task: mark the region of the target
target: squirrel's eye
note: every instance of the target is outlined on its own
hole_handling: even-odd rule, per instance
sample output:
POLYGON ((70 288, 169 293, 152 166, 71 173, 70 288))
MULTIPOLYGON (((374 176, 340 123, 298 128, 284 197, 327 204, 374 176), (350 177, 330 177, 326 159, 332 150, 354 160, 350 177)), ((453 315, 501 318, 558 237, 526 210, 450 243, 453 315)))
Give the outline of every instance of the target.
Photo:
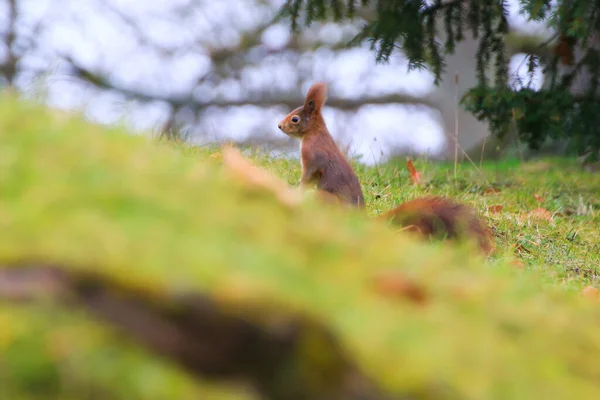
POLYGON ((298 116, 295 116, 290 120, 294 123, 298 123, 299 121, 299 120, 298 116))

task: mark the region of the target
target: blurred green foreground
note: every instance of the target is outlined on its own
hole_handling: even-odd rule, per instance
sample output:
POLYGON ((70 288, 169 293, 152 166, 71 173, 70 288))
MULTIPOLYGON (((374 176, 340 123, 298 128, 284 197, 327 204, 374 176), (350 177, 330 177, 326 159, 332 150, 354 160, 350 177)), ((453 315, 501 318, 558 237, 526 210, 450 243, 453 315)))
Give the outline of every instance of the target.
POLYGON ((488 262, 473 255, 470 249, 417 242, 356 214, 318 206, 309 199, 300 206, 285 206, 269 193, 242 185, 224 170, 217 157, 190 157, 169 146, 116 129, 107 129, 6 97, 0 100, 0 398, 8 400, 262 399, 600 399, 600 305, 555 285, 543 285, 534 272, 520 271, 501 257, 488 262))

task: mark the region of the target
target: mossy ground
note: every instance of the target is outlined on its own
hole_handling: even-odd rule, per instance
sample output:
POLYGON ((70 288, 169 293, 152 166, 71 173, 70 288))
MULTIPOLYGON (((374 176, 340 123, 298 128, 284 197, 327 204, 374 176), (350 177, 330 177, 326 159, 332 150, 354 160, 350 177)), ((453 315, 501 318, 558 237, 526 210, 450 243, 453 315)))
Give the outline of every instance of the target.
MULTIPOLYGON (((376 214, 400 202, 425 194, 446 194, 475 206, 496 230, 499 254, 488 261, 474 255, 470 248, 419 242, 373 222, 361 214, 320 207, 312 201, 293 209, 280 205, 271 195, 243 188, 222 169, 215 149, 173 146, 130 134, 118 128, 106 129, 6 98, 0 101, 0 262, 35 258, 70 263, 76 268, 90 268, 114 280, 165 296, 174 291, 200 291, 235 304, 267 304, 308 314, 329 327, 364 371, 388 391, 411 392, 422 398, 509 399, 554 398, 598 398, 600 394, 600 338, 598 334, 599 307, 578 295, 583 285, 596 284, 600 258, 600 176, 581 172, 575 164, 561 159, 522 165, 516 162, 484 163, 482 173, 464 163, 453 180, 452 166, 414 160, 426 184, 419 188, 413 186, 402 161, 370 168, 355 164, 365 190, 369 216, 376 214), (426 289, 428 301, 422 306, 380 294, 372 280, 382 271, 398 271, 426 289), (539 206, 555 214, 551 222, 524 216, 539 206), (497 215, 487 210, 498 203, 504 207, 497 215), (516 258, 524 262, 524 269, 510 262, 516 258), (498 187, 497 194, 485 189, 498 187)), ((248 398, 226 386, 194 381, 166 362, 153 356, 87 315, 51 304, 16 305, 3 302, 0 309, 0 385, 11 400, 100 398, 105 399, 209 399, 248 398)), ((293 185, 299 180, 298 161, 248 153, 248 157, 293 185)))

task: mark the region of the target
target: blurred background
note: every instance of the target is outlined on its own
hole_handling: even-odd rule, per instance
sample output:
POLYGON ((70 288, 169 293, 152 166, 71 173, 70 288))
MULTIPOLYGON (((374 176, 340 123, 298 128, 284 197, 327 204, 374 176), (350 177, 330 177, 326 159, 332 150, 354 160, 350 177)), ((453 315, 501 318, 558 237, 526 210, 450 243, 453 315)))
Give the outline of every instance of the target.
MULTIPOLYGON (((350 47, 346 45, 361 25, 361 19, 342 24, 316 24, 297 35, 291 33, 289 21, 275 18, 284 0, 0 0, 0 85, 8 86, 57 108, 82 111, 89 119, 103 124, 124 123, 136 131, 181 135, 191 143, 202 144, 230 140, 243 144, 261 145, 273 152, 294 154, 299 145, 278 131, 277 122, 293 108, 302 104, 304 94, 314 80, 326 80, 330 86, 328 106, 324 112, 330 131, 341 146, 364 163, 370 164, 408 153, 426 154, 436 158, 446 156, 453 147, 448 139, 458 121, 459 143, 467 151, 480 148, 489 128, 457 105, 457 98, 476 83, 474 59, 478 44, 468 36, 447 59, 447 71, 440 86, 436 87, 428 70, 407 71, 407 61, 398 51, 387 64, 377 64, 368 46, 350 47)), ((526 22, 514 0, 509 21, 516 37, 543 39, 549 35, 542 25, 526 22)), ((520 75, 526 76, 526 66, 517 46, 507 50, 511 57, 510 70, 515 86, 520 75)))

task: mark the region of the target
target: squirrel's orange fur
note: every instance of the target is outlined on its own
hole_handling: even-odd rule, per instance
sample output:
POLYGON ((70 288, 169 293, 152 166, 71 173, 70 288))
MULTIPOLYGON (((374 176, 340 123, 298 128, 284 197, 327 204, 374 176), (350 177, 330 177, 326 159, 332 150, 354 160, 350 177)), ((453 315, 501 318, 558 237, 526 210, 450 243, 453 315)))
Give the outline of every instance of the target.
POLYGON ((364 197, 359 181, 349 163, 341 152, 327 129, 321 110, 327 99, 327 87, 325 83, 320 82, 312 85, 307 94, 304 105, 295 109, 284 118, 278 125, 279 129, 289 136, 301 139, 301 155, 302 175, 300 183, 303 187, 314 183, 319 190, 338 196, 339 200, 364 208, 364 197))
POLYGON ((494 243, 490 229, 484 221, 478 217, 472 208, 464 204, 457 203, 449 199, 440 197, 425 197, 408 201, 378 216, 377 219, 390 222, 398 226, 412 227, 418 234, 429 237, 452 239, 457 239, 465 236, 476 241, 481 250, 486 254, 490 254, 494 249, 494 243))
MULTIPOLYGON (((307 94, 304 105, 293 110, 277 125, 285 134, 301 139, 301 158, 302 172, 301 185, 316 184, 318 190, 336 196, 341 202, 364 208, 364 197, 358 178, 329 133, 322 115, 321 110, 327 99, 327 85, 321 81, 312 85, 307 94)), ((448 239, 454 239, 467 237, 475 240, 484 253, 490 254, 494 248, 491 232, 486 223, 478 217, 473 209, 466 205, 456 203, 450 199, 438 197, 425 197, 406 202, 378 216, 377 219, 398 225, 412 228, 422 235, 430 237, 444 237, 448 239)))

